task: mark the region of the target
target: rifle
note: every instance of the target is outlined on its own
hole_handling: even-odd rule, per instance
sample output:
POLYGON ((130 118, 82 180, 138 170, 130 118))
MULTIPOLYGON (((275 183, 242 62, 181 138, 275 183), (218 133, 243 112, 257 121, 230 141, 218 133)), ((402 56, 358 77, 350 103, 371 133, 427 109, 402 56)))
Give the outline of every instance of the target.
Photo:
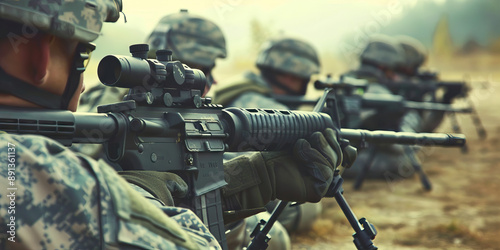
MULTIPOLYGON (((317 80, 314 84, 316 89, 323 89, 328 88, 336 97, 337 103, 341 113, 340 114, 341 124, 347 128, 359 127, 361 122, 360 117, 362 109, 376 109, 378 114, 384 114, 393 117, 399 117, 405 114, 408 110, 427 111, 436 111, 460 113, 469 113, 474 110, 470 107, 458 107, 447 104, 427 102, 418 102, 405 100, 403 96, 386 94, 377 94, 367 93, 362 95, 355 92, 363 93, 369 86, 365 83, 349 83, 345 82, 335 83, 317 80)), ((316 105, 318 99, 307 98, 302 96, 274 95, 274 98, 279 102, 293 108, 296 108, 302 105, 316 105)))
MULTIPOLYGON (((406 93, 417 90, 418 96, 419 95, 427 93, 432 93, 435 99, 435 91, 441 88, 445 90, 442 101, 449 104, 455 97, 465 98, 471 110, 470 114, 478 135, 480 139, 485 139, 487 135, 486 131, 476 110, 472 102, 468 96, 468 94, 471 89, 469 85, 465 82, 457 81, 439 81, 439 72, 425 71, 417 73, 416 77, 422 81, 417 84, 407 84, 398 87, 399 83, 394 83, 392 87, 395 92, 402 88, 406 88, 406 93), (428 88, 424 91, 418 91, 421 88, 428 88), (414 85, 418 85, 417 89, 414 85)), ((454 132, 460 133, 460 127, 454 113, 450 113, 450 116, 454 132)), ((463 147, 464 152, 467 151, 466 147, 463 147)))
MULTIPOLYGON (((177 199, 178 205, 192 209, 217 239, 223 248, 227 250, 223 217, 223 198, 219 190, 225 185, 222 157, 224 151, 275 150, 286 150, 291 148, 297 139, 307 137, 315 131, 322 131, 327 128, 340 128, 332 117, 324 113, 265 109, 247 109, 233 108, 223 109, 220 105, 212 104, 210 98, 201 98, 206 82, 205 77, 201 71, 190 68, 171 58, 171 51, 157 50, 157 59, 146 59, 149 48, 145 45, 131 45, 130 50, 133 57, 108 55, 101 60, 98 69, 99 78, 104 85, 129 88, 129 92, 122 102, 98 107, 98 114, 88 113, 73 113, 69 111, 51 111, 36 109, 14 108, 0 108, 0 130, 10 133, 43 135, 54 139, 67 146, 73 143, 84 143, 103 144, 106 156, 109 161, 117 163, 125 170, 143 170, 166 171, 176 173, 185 180, 189 187, 188 196, 177 199)), ((353 140, 378 140, 395 137, 394 141, 412 141, 417 144, 457 145, 465 143, 465 138, 461 135, 430 134, 425 136, 414 134, 387 136, 364 131, 346 131, 344 137, 353 140)), ((331 189, 330 196, 335 196, 344 211, 353 225, 359 225, 352 211, 341 194, 341 177, 337 174, 335 185, 331 189)), ((363 249, 373 244, 362 228, 357 226, 356 244, 363 249)))

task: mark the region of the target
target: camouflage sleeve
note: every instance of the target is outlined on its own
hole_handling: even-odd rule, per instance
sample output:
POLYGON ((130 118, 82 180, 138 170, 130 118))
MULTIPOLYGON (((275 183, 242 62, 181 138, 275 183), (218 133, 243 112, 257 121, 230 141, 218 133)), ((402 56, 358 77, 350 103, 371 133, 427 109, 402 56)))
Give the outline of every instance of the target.
POLYGON ((274 109, 288 110, 288 107, 276 101, 272 98, 255 92, 248 92, 241 95, 230 103, 228 106, 231 107, 253 108, 257 108, 274 109))
POLYGON ((129 186, 127 182, 107 165, 98 163, 87 157, 79 156, 52 140, 38 136, 0 134, 0 219, 0 249, 93 249, 116 248, 139 249, 180 249, 219 248, 217 242, 200 221, 191 211, 165 207, 168 216, 160 209, 152 204, 129 186))

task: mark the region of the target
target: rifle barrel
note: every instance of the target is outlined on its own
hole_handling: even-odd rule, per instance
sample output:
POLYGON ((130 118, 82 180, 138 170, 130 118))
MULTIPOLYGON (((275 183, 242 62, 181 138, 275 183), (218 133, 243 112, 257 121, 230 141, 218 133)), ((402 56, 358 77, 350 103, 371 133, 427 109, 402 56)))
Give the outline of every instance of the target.
POLYGON ((456 147, 465 145, 466 141, 465 136, 461 134, 430 133, 416 133, 404 132, 382 131, 373 131, 357 129, 341 129, 341 137, 342 137, 351 141, 360 142, 364 142, 380 144, 394 144, 417 145, 433 146, 456 147))

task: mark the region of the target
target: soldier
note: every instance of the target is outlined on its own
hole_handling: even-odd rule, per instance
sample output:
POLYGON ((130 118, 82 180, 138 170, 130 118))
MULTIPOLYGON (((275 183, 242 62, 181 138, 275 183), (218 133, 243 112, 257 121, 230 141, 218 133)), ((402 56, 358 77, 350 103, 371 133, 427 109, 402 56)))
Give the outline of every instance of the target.
MULTIPOLYGON (((343 75, 343 77, 349 77, 366 80, 370 83, 366 92, 381 95, 393 95, 384 85, 399 79, 395 70, 405 64, 405 60, 403 48, 390 37, 379 35, 371 38, 366 47, 360 55, 361 64, 359 68, 343 75)), ((394 178, 394 176, 400 177, 403 172, 406 178, 410 176, 414 171, 407 169, 411 168, 411 163, 405 153, 404 147, 396 145, 382 146, 372 147, 359 153, 356 161, 351 168, 343 173, 343 177, 350 178, 358 175, 362 170, 364 165, 371 164, 370 170, 366 176, 372 178, 394 178)), ((408 132, 416 132, 420 131, 421 121, 418 113, 414 111, 410 111, 401 117, 395 117, 391 114, 380 113, 376 110, 367 108, 362 110, 361 115, 361 124, 354 128, 361 128, 371 130, 388 130, 408 132)))
POLYGON ((398 73, 402 74, 407 77, 416 77, 419 71, 419 69, 425 62, 427 58, 427 51, 424 45, 419 41, 414 38, 409 36, 403 36, 403 35, 395 37, 403 49, 405 62, 395 69, 398 73))
MULTIPOLYGON (((280 38, 271 40, 263 44, 262 48, 258 55, 256 65, 261 73, 258 75, 252 72, 245 73, 242 79, 220 86, 216 91, 214 95, 215 103, 230 107, 285 109, 290 109, 285 105, 273 99, 273 95, 291 95, 298 96, 305 95, 308 84, 312 75, 320 72, 320 65, 319 58, 315 50, 309 43, 293 38, 280 38)), ((280 215, 279 220, 289 232, 300 231, 310 228, 315 219, 321 214, 322 206, 318 203, 310 203, 297 206, 289 207, 280 215)), ((267 205, 270 212, 276 203, 267 205)), ((247 229, 251 230, 251 226, 247 229)))
MULTIPOLYGON (((217 242, 200 220, 190 210, 166 206, 156 206, 136 191, 147 192, 139 187, 129 184, 107 165, 80 154, 76 154, 51 139, 35 135, 14 135, 2 133, 0 137, 0 158, 7 163, 8 171, 0 171, 0 249, 102 249, 107 248, 150 249, 181 249, 220 248, 217 242)), ((83 89, 82 73, 85 68, 84 62, 95 47, 89 42, 98 37, 103 21, 113 22, 117 20, 122 6, 121 1, 111 1, 101 0, 91 3, 79 0, 69 1, 38 1, 36 5, 31 1, 2 1, 0 3, 0 69, 1 109, 14 111, 51 109, 76 111, 79 96, 83 89)), ((317 202, 324 194, 333 177, 333 171, 341 159, 332 129, 323 133, 314 133, 310 140, 297 140, 296 150, 306 158, 294 159, 292 155, 285 153, 273 154, 259 153, 224 164, 227 171, 243 165, 253 173, 259 173, 251 186, 247 183, 245 190, 237 189, 230 183, 224 190, 224 199, 229 199, 244 209, 264 206, 270 199, 277 197, 282 199, 317 202), (298 160, 309 167, 300 183, 289 183, 289 179, 279 177, 288 174, 300 175, 298 160), (283 192, 281 187, 296 189, 294 193, 283 192)), ((178 180, 179 185, 186 185, 178 180)))
POLYGON ((404 64, 404 51, 392 38, 382 35, 378 35, 372 37, 365 48, 360 55, 360 65, 358 69, 350 71, 342 75, 345 77, 350 77, 360 79, 364 79, 371 83, 383 84, 387 82, 395 80, 397 76, 394 70, 404 64))
MULTIPOLYGON (((396 70, 401 75, 401 79, 416 84, 428 84, 417 77, 420 68, 425 62, 427 58, 427 51, 424 45, 420 41, 408 36, 398 36, 397 38, 405 53, 405 64, 404 64, 396 70)), ((432 132, 440 125, 444 118, 445 112, 443 111, 425 111, 421 113, 422 121, 421 132, 432 132)), ((417 96, 409 91, 403 94, 407 99, 417 101, 425 101, 438 102, 446 104, 450 104, 452 100, 445 95, 441 98, 437 99, 434 93, 421 94, 417 91, 412 91, 413 93, 417 93, 417 96)))
POLYGON ((221 86, 215 93, 215 102, 227 106, 261 108, 288 109, 286 106, 276 101, 271 97, 274 95, 305 95, 311 75, 319 73, 320 67, 319 59, 315 50, 311 45, 301 40, 290 38, 281 38, 268 41, 262 47, 257 59, 256 65, 261 73, 258 75, 252 72, 245 73, 243 79, 221 86))

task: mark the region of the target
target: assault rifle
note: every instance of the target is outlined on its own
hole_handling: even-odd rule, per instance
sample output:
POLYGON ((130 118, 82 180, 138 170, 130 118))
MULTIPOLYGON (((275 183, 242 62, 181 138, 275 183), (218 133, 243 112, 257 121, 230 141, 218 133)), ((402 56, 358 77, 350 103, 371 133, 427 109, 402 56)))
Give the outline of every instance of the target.
MULTIPOLYGON (((472 112, 472 107, 458 107, 447 104, 427 102, 418 102, 405 100, 404 97, 397 95, 364 93, 369 85, 360 82, 354 83, 338 82, 340 83, 325 82, 318 80, 314 84, 316 89, 324 90, 326 88, 330 89, 335 96, 340 113, 341 124, 345 127, 350 128, 356 128, 360 126, 360 117, 362 109, 373 109, 377 110, 377 114, 386 114, 393 117, 404 115, 408 110, 427 111, 437 111, 459 113, 468 113, 472 112)), ((316 105, 319 99, 308 98, 301 96, 277 95, 273 97, 279 102, 293 108, 296 108, 302 105, 316 105)))
MULTIPOLYGON (((202 72, 172 60, 171 51, 158 50, 156 59, 147 59, 148 45, 131 45, 132 57, 111 55, 103 58, 98 67, 99 80, 106 85, 130 89, 123 102, 98 107, 99 114, 17 108, 0 108, 0 130, 10 133, 43 135, 54 139, 69 147, 73 143, 84 143, 103 144, 106 156, 109 161, 117 163, 126 171, 138 170, 169 171, 177 174, 185 180, 189 187, 187 196, 176 199, 177 205, 192 209, 217 239, 223 248, 227 249, 223 217, 223 199, 219 189, 226 185, 222 161, 224 151, 289 150, 297 139, 307 137, 314 132, 330 128, 337 130, 344 149, 349 145, 347 140, 360 141, 384 141, 392 143, 419 144, 428 144, 448 146, 463 145, 466 139, 461 135, 433 134, 388 134, 357 130, 341 130, 338 118, 324 113, 280 110, 231 108, 223 109, 220 105, 212 104, 210 99, 201 97, 207 81, 202 72)), ((374 227, 363 219, 359 222, 343 197, 341 186, 342 180, 337 170, 334 182, 330 188, 329 196, 335 197, 355 231, 354 242, 359 249, 376 249, 371 241, 375 237, 374 227)), ((255 244, 265 244, 256 239, 255 244)))

